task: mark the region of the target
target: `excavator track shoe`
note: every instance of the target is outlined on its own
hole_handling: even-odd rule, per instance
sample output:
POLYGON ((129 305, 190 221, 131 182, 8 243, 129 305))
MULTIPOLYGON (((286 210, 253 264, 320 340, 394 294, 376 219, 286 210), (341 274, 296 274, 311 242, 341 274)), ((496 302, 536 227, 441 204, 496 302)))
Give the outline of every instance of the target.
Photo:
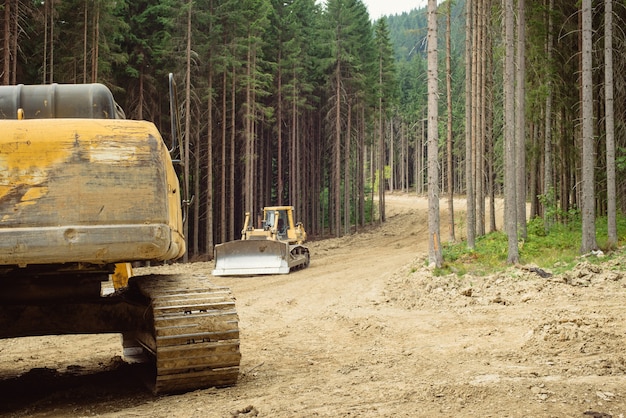
POLYGON ((235 307, 235 300, 229 288, 212 286, 206 278, 184 275, 150 275, 131 278, 130 286, 138 290, 149 304, 151 311, 145 312, 152 315, 152 326, 138 332, 135 338, 153 358, 156 365, 152 388, 154 394, 175 393, 211 387, 224 387, 236 384, 239 372, 240 359, 238 317, 235 307))

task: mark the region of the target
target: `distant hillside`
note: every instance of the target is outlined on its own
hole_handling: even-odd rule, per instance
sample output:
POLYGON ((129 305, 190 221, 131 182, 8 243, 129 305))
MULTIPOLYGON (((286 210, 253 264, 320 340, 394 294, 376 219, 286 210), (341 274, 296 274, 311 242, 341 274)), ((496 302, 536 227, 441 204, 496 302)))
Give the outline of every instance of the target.
MULTIPOLYGON (((387 17, 391 40, 394 46, 397 60, 411 60, 413 56, 418 55, 425 57, 426 53, 426 42, 427 22, 426 7, 419 9, 414 9, 409 12, 388 16, 387 17)), ((465 10, 465 0, 460 0, 453 3, 452 14, 452 47, 453 51, 459 51, 462 55, 464 46, 465 10)), ((440 18, 439 16, 439 37, 440 49, 443 50, 445 29, 445 14, 448 8, 444 2, 439 5, 440 18)))

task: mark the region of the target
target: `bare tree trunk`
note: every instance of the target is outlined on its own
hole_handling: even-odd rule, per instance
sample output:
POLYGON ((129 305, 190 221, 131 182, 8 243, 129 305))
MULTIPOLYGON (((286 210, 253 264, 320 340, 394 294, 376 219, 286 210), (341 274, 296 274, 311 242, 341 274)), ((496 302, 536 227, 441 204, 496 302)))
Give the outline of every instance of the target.
MULTIPOLYGON (((282 132, 283 118, 283 102, 282 79, 282 50, 279 50, 277 62, 277 108, 276 112, 277 126, 277 153, 276 157, 277 161, 277 205, 283 205, 283 190, 284 186, 283 181, 283 152, 282 148, 283 144, 283 136, 282 132)), ((293 141, 296 138, 292 138, 293 141)))
POLYGON ((473 111, 472 107, 473 99, 472 79, 473 67, 472 65, 473 33, 475 29, 473 26, 473 18, 474 0, 466 0, 466 34, 465 57, 466 66, 465 83, 465 94, 466 92, 465 104, 466 132, 465 130, 466 152, 465 160, 467 207, 467 246, 471 249, 475 248, 476 223, 475 216, 475 201, 473 180, 473 174, 472 141, 473 135, 471 122, 473 117, 473 111))
POLYGON ((504 9, 505 22, 504 26, 505 36, 504 91, 504 121, 505 165, 504 181, 505 195, 505 227, 508 238, 508 250, 507 263, 519 263, 519 255, 517 229, 517 192, 516 171, 515 122, 515 101, 514 58, 515 54, 514 33, 514 15, 513 0, 504 0, 504 9))
MULTIPOLYGON (((489 195, 489 211, 490 215, 489 222, 489 232, 496 231, 495 188, 495 180, 494 169, 495 163, 494 140, 494 132, 493 97, 493 51, 491 31, 485 29, 485 39, 484 46, 486 59, 485 60, 485 93, 484 97, 485 103, 485 117, 484 136, 485 138, 483 148, 486 158, 483 159, 487 167, 486 180, 486 185, 489 195)), ((482 0, 485 4, 485 10, 492 10, 492 0, 482 0)), ((488 23, 491 15, 488 13, 484 13, 485 27, 489 27, 488 23)))
MULTIPOLYGON (((187 27, 186 63, 185 107, 185 125, 184 148, 184 156, 183 167, 184 171, 183 178, 183 190, 188 190, 189 185, 188 183, 190 174, 189 170, 190 152, 189 148, 190 134, 190 128, 191 119, 190 115, 191 109, 191 58, 191 27, 192 5, 192 1, 189 0, 188 4, 187 27)), ((186 244, 188 250, 183 257, 183 262, 188 262, 189 246, 189 216, 184 216, 183 230, 186 244)), ((189 214, 188 201, 184 201, 183 213, 189 214)), ((188 194, 183 192, 184 200, 188 199, 188 194)))
MULTIPOLYGON (((289 142, 290 164, 288 170, 289 173, 293 173, 294 167, 299 166, 296 162, 298 155, 296 145, 298 142, 298 122, 299 120, 297 108, 298 97, 294 96, 291 103, 291 133, 289 142)), ((296 194, 300 193, 302 188, 297 186, 301 184, 294 180, 293 176, 290 176, 291 181, 289 183, 289 198, 292 205, 303 205, 304 203, 296 194)), ((297 213, 303 215, 299 210, 304 206, 301 206, 297 213)), ((294 69, 294 81, 296 78, 296 73, 294 69)))
POLYGON ((359 205, 358 214, 358 220, 357 225, 363 227, 365 224, 365 182, 365 168, 366 152, 367 154, 365 143, 365 108, 361 106, 361 115, 359 127, 358 150, 358 160, 357 164, 358 174, 359 205))
POLYGON ((20 2, 16 1, 13 8, 13 13, 14 17, 12 23, 12 32, 13 34, 11 38, 11 52, 12 60, 11 71, 10 84, 14 85, 17 84, 17 74, 18 40, 20 28, 19 20, 20 16, 20 2))
POLYGON ((592 53, 592 0, 582 0, 582 101, 581 105, 582 111, 582 194, 581 198, 582 216, 582 236, 581 253, 587 253, 597 248, 595 224, 595 200, 594 167, 595 166, 593 128, 594 123, 593 116, 592 53))
POLYGON ((516 93, 516 122, 515 126, 516 130, 516 153, 517 183, 516 187, 517 197, 517 212, 518 232, 523 239, 527 238, 526 215, 526 141, 525 116, 525 36, 525 0, 517 0, 517 26, 516 93))
POLYGON ((389 182, 389 188, 390 192, 393 192, 395 188, 395 174, 394 176, 395 168, 395 158, 394 135, 394 121, 392 116, 389 120, 389 147, 390 151, 389 160, 389 165, 390 169, 389 171, 390 175, 389 182))
POLYGON ((233 63, 232 71, 231 90, 231 118, 230 143, 229 180, 229 208, 228 237, 228 241, 233 240, 235 235, 235 211, 234 213, 235 205, 235 168, 236 132, 236 86, 237 84, 236 69, 233 63))
POLYGON ((340 209, 341 195, 340 191, 341 183, 341 105, 341 70, 340 61, 338 60, 335 77, 336 83, 336 95, 335 124, 335 128, 333 170, 333 184, 334 188, 333 193, 334 199, 333 197, 334 204, 332 210, 334 221, 333 229, 334 227, 335 236, 339 237, 342 235, 341 228, 341 207, 340 209))
POLYGON ((251 40, 249 34, 248 42, 246 64, 246 83, 245 92, 244 119, 245 159, 244 192, 244 206, 245 210, 255 216, 253 209, 253 168, 252 159, 253 161, 252 138, 253 134, 252 129, 252 117, 251 78, 252 57, 251 54, 251 40))
MULTIPOLYGON (((531 156, 529 163, 530 168, 529 171, 529 181, 528 190, 530 199, 530 211, 529 218, 533 219, 538 216, 537 199, 538 192, 537 191, 537 186, 539 181, 540 171, 539 158, 538 153, 534 152, 531 156)), ((530 126, 531 149, 535 150, 539 149, 538 132, 538 126, 533 122, 530 126)))
POLYGON ((92 76, 91 81, 94 83, 98 81, 98 70, 99 48, 99 28, 100 6, 96 1, 95 7, 93 31, 93 43, 92 66, 92 76))
MULTIPOLYGON (((379 97, 378 104, 378 119, 377 128, 378 144, 377 148, 378 152, 376 160, 376 164, 378 176, 378 195, 379 201, 378 222, 380 223, 384 221, 383 216, 382 197, 384 194, 384 150, 383 127, 382 102, 382 97, 379 97)), ((379 83, 382 84, 382 76, 379 70, 379 83)), ((372 163, 374 166, 374 159, 372 159, 372 163)))
POLYGON ((605 59, 605 104, 606 148, 607 170, 607 212, 608 240, 607 244, 611 248, 617 244, 618 239, 617 235, 616 214, 616 178, 615 155, 615 133, 614 110, 614 92, 613 69, 613 0, 605 0, 605 47, 604 51, 605 59))
POLYGON ((84 10, 84 20, 83 25, 84 23, 83 38, 84 36, 83 45, 83 83, 87 83, 87 67, 88 45, 88 3, 89 2, 85 1, 84 10))
POLYGON ((350 144, 351 146, 352 120, 352 106, 350 101, 348 99, 347 120, 347 124, 346 133, 344 137, 344 203, 343 212, 344 234, 350 234, 350 211, 351 207, 350 202, 351 183, 350 178, 350 169, 351 165, 350 163, 351 153, 350 144))
POLYGON ((443 262, 440 238, 439 192, 438 146, 438 75, 437 42, 437 0, 428 0, 428 31, 427 38, 428 74, 427 78, 428 90, 428 166, 429 210, 429 264, 440 268, 443 262))
POLYGON ((3 30, 4 34, 3 45, 3 58, 2 81, 2 85, 8 85, 10 80, 10 55, 11 57, 10 51, 11 25, 11 0, 6 0, 4 7, 4 26, 3 30))
POLYGON ((400 150, 399 163, 400 164, 399 171, 399 188, 403 193, 405 190, 405 145, 404 124, 402 121, 399 121, 400 150))
POLYGON ((448 175, 447 180, 448 194, 449 238, 450 243, 455 241, 454 209, 453 197, 454 199, 453 152, 452 119, 452 83, 451 60, 451 15, 452 1, 448 0, 446 18, 446 84, 447 106, 447 167, 448 175))
POLYGON ((54 1, 51 0, 49 3, 50 4, 49 8, 49 17, 50 21, 49 28, 50 33, 49 36, 49 83, 54 83, 54 23, 54 1))
POLYGON ((476 205, 476 229, 479 236, 485 235, 485 190, 484 173, 485 157, 484 153, 485 139, 485 123, 486 109, 485 96, 486 92, 485 77, 486 52, 485 47, 486 21, 485 0, 477 1, 475 48, 475 60, 474 64, 476 69, 475 96, 476 103, 474 137, 474 170, 476 205))
MULTIPOLYGON (((549 73, 546 81, 547 87, 546 103, 545 107, 544 148, 544 181, 543 185, 544 207, 543 211, 544 219, 544 226, 549 229, 555 221, 554 212, 554 208, 556 205, 556 198, 553 177, 552 127, 553 89, 552 73, 549 73)), ((554 0, 549 1, 548 19, 547 56, 548 68, 551 68, 553 53, 553 21, 552 14, 554 7, 554 0)))
POLYGON ((49 84, 53 83, 54 77, 53 75, 54 71, 54 0, 44 0, 44 31, 43 54, 42 70, 43 78, 43 84, 49 84))
POLYGON ((213 171, 214 167, 213 160, 213 87, 213 70, 209 68, 208 85, 209 96, 208 100, 207 141, 207 157, 206 168, 207 172, 206 189, 207 194, 205 203, 206 221, 206 226, 205 249, 208 259, 212 259, 214 246, 214 229, 213 225, 214 219, 214 201, 213 197, 214 191, 214 175, 213 171))
MULTIPOLYGON (((220 203, 220 221, 219 225, 220 229, 220 243, 226 242, 229 237, 227 233, 231 225, 227 221, 226 215, 227 211, 226 201, 227 195, 227 181, 228 176, 227 163, 227 117, 228 113, 227 100, 227 74, 225 70, 222 77, 222 88, 224 92, 222 96, 221 141, 221 168, 220 180, 221 184, 220 203)), ((234 207, 230 206, 230 212, 234 212, 234 207)))
POLYGON ((136 112, 137 112, 137 119, 142 120, 143 118, 143 111, 145 99, 144 98, 144 67, 142 66, 140 70, 139 76, 138 91, 138 104, 136 112))
POLYGON ((192 232, 193 240, 193 251, 192 249, 193 258, 197 258, 200 250, 199 246, 200 222, 200 198, 201 194, 200 187, 200 155, 199 148, 200 140, 199 136, 200 126, 200 118, 195 118, 195 125, 193 132, 194 142, 196 151, 193 155, 194 162, 193 181, 194 190, 192 196, 197 196, 193 201, 194 213, 193 234, 192 232))
MULTIPOLYGON (((208 55, 209 66, 208 70, 207 85, 208 96, 207 109, 207 155, 206 170, 207 170, 205 211, 206 212, 205 249, 208 259, 213 259, 214 239, 214 230, 213 226, 214 216, 214 202, 213 198, 214 188, 213 161, 213 100, 214 96, 213 89, 213 71, 211 49, 209 49, 208 55)), ((213 13, 213 1, 209 1, 209 10, 213 13)), ((212 33, 212 20, 210 20, 209 27, 209 33, 212 33)), ((222 95, 225 96, 225 90, 222 95)))

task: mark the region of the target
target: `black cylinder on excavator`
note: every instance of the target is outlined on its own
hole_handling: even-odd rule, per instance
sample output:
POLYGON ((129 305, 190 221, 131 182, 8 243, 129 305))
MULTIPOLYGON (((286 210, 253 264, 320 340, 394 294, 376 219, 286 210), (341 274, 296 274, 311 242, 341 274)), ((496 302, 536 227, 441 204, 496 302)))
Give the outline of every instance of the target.
POLYGON ((104 85, 98 83, 88 84, 64 85, 65 84, 0 86, 0 119, 17 119, 18 109, 24 110, 24 119, 65 118, 112 119, 124 118, 123 112, 116 104, 110 90, 104 85))

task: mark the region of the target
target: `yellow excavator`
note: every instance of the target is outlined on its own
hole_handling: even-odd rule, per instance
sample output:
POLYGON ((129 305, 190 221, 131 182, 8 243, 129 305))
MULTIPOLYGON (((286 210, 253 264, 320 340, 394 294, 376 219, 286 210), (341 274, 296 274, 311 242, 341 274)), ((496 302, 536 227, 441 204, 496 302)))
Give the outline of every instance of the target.
POLYGON ((214 253, 215 267, 212 274, 216 276, 275 274, 286 274, 295 269, 308 267, 310 260, 309 249, 302 244, 306 241, 306 232, 301 222, 294 223, 294 206, 270 206, 263 209, 260 228, 254 228, 250 222, 250 212, 246 213, 241 239, 216 245, 214 253))
MULTIPOLYGON (((0 338, 66 334, 121 333, 124 356, 128 361, 148 362, 150 386, 155 393, 169 393, 236 384, 240 360, 238 320, 234 298, 229 289, 212 285, 207 279, 182 274, 133 276, 131 262, 176 260, 185 253, 181 188, 170 153, 180 146, 175 144, 170 151, 153 123, 127 120, 107 87, 101 84, 68 85, 53 84, 32 86, 0 86, 0 261, 0 338), (107 291, 112 280, 114 291, 107 291)), ((170 98, 172 114, 172 137, 177 138, 175 86, 170 75, 170 98)))

